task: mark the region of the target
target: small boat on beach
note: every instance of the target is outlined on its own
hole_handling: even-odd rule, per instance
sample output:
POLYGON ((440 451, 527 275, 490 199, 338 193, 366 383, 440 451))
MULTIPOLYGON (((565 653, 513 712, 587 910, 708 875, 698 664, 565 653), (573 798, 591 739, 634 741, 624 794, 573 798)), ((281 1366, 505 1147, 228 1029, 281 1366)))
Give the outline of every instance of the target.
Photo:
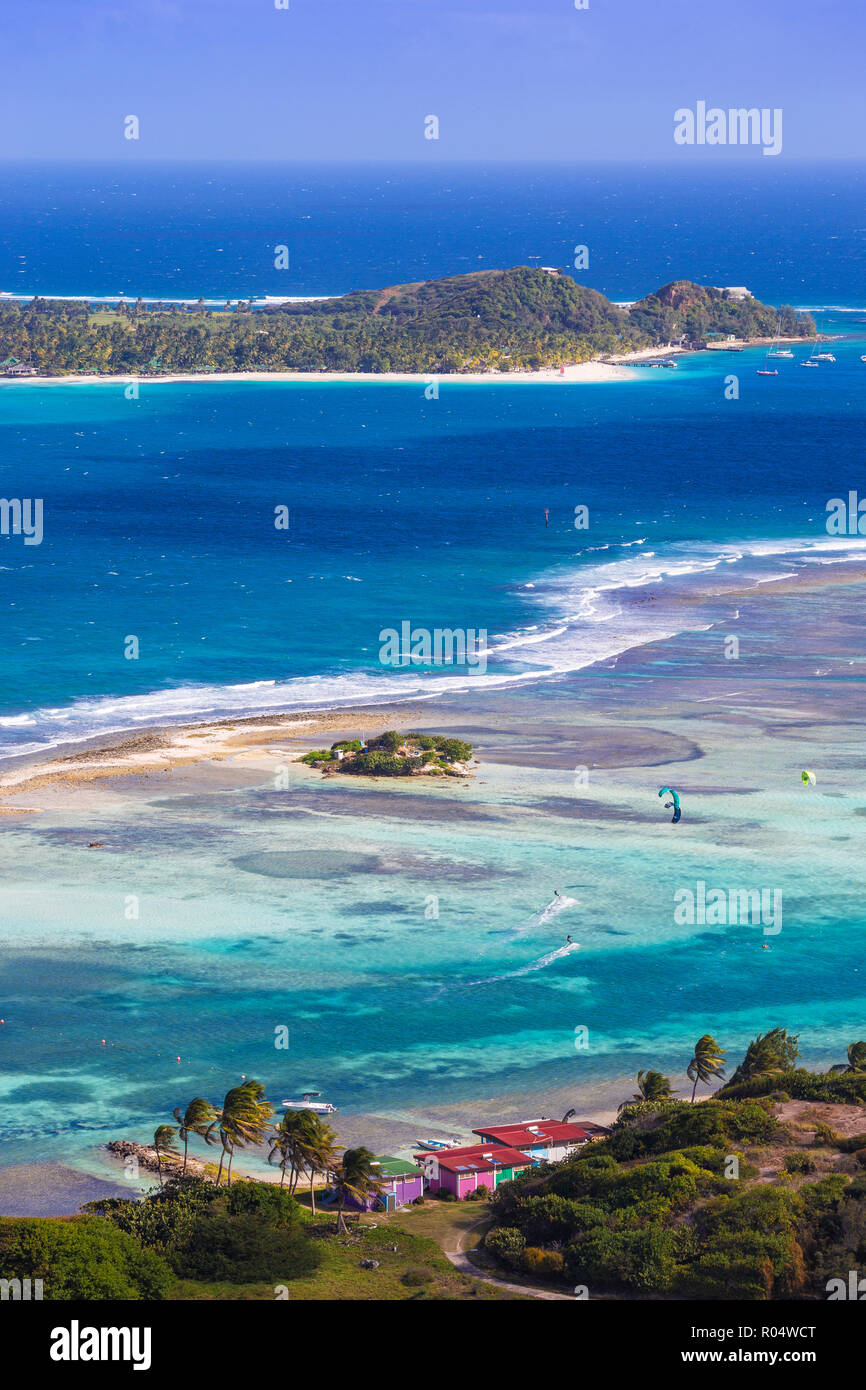
POLYGON ((317 1114, 328 1114, 337 1113, 337 1107, 322 1098, 323 1093, 318 1091, 304 1091, 301 1100, 284 1100, 280 1103, 285 1109, 296 1110, 308 1110, 317 1114))

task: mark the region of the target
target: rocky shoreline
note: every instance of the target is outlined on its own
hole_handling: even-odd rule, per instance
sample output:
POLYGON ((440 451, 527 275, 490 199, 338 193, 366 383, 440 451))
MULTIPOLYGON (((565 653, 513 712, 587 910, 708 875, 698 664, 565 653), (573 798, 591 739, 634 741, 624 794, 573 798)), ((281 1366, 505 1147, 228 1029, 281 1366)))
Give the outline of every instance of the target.
MULTIPOLYGON (((107 1143, 105 1147, 108 1152, 126 1165, 129 1159, 134 1159, 140 1168, 155 1174, 160 1172, 174 1176, 179 1176, 183 1170, 183 1158, 173 1155, 163 1155, 158 1164, 155 1151, 152 1146, 146 1146, 129 1140, 114 1140, 107 1143)), ((186 1175, 212 1181, 212 1176, 206 1171, 206 1165, 189 1155, 186 1166, 186 1175)))

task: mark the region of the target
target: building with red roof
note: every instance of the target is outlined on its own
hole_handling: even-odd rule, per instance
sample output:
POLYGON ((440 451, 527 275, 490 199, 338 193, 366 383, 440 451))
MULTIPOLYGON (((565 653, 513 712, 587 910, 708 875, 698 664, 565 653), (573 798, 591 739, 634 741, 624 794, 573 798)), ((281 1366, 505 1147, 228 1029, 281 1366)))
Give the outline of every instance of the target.
POLYGON ((606 1136, 610 1131, 593 1122, 585 1121, 566 1123, 539 1118, 500 1126, 491 1126, 474 1130, 484 1143, 517 1148, 529 1155, 536 1161, 560 1161, 588 1143, 606 1136))
POLYGON ((491 1193, 500 1182, 508 1180, 533 1165, 536 1160, 518 1149, 501 1143, 492 1142, 457 1148, 449 1148, 415 1154, 415 1160, 422 1169, 427 1189, 434 1193, 442 1188, 462 1200, 482 1185, 491 1193))

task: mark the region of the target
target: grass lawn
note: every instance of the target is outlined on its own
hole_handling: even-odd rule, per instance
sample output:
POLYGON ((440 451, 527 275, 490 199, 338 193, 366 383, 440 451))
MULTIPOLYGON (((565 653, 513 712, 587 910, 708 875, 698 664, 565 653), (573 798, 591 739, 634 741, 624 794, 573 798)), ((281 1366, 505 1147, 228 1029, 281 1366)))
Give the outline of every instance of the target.
MULTIPOLYGON (((323 1260, 314 1276, 287 1282, 290 1300, 318 1300, 393 1301, 403 1299, 472 1299, 491 1300, 521 1298, 456 1271, 442 1252, 442 1244, 455 1249, 457 1236, 481 1214, 475 1204, 468 1210, 461 1204, 431 1203, 386 1217, 378 1213, 365 1224, 351 1228, 349 1237, 336 1237, 334 1217, 315 1223, 322 1234, 316 1238, 323 1260), (362 1269, 360 1262, 366 1258, 380 1261, 377 1269, 362 1269), (408 1271, 410 1282, 403 1282, 408 1271)), ((180 1280, 170 1296, 174 1300, 275 1300, 274 1284, 204 1283, 180 1280)))

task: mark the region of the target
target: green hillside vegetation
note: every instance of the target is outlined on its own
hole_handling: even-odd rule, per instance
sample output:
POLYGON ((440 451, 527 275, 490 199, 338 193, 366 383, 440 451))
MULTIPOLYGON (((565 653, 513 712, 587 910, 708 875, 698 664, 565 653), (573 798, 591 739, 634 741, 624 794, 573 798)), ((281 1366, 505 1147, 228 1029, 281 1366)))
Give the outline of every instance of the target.
POLYGON ((462 740, 444 735, 427 735, 416 732, 402 734, 392 730, 368 741, 364 750, 359 740, 339 740, 329 749, 312 750, 296 760, 325 771, 368 776, 410 776, 414 775, 465 776, 463 766, 472 759, 473 746, 462 740))
POLYGON ((515 267, 349 294, 335 299, 273 306, 253 311, 248 303, 216 313, 203 306, 145 306, 140 300, 111 310, 62 301, 0 302, 0 361, 12 356, 48 374, 80 373, 150 375, 173 372, 246 371, 334 371, 434 373, 538 368, 588 360, 595 356, 716 335, 772 336, 781 312, 783 333, 808 337, 816 332, 812 320, 785 306, 779 312, 754 300, 730 301, 721 292, 677 280, 626 311, 570 277, 535 268, 515 267))
POLYGON ((69 1219, 0 1219, 0 1261, 5 1279, 42 1278, 44 1300, 194 1301, 237 1300, 426 1300, 517 1297, 456 1272, 433 1239, 405 1228, 418 1209, 372 1226, 359 1225, 341 1235, 335 1215, 314 1214, 278 1185, 244 1180, 219 1189, 201 1178, 176 1177, 142 1201, 110 1199, 88 1204, 83 1215, 69 1219))
POLYGON ((815 335, 815 325, 810 316, 798 314, 791 306, 782 306, 778 309, 764 305, 753 298, 738 300, 729 299, 718 289, 701 287, 687 281, 674 281, 633 305, 628 320, 635 330, 642 331, 655 343, 673 342, 683 335, 690 341, 709 341, 732 335, 739 338, 773 337, 779 327, 780 336, 799 337, 815 335))
POLYGON ((827 1298, 827 1282, 863 1266, 866 1252, 866 1132, 842 1137, 823 1116, 831 1115, 827 1102, 866 1107, 866 1071, 851 1068, 866 1057, 866 1044, 852 1044, 848 1061, 826 1076, 794 1068, 798 1041, 781 1028, 753 1041, 732 1082, 699 1105, 665 1096, 660 1072, 644 1072, 637 1103, 624 1105, 608 1139, 586 1147, 569 1160, 528 1171, 498 1188, 493 1199, 494 1224, 484 1246, 499 1266, 533 1278, 586 1287, 590 1296, 636 1296, 717 1299, 827 1298), (800 1122, 783 1123, 776 1110, 793 1092, 817 1102, 800 1122), (656 1098, 641 1099, 649 1078, 655 1078, 656 1098))

